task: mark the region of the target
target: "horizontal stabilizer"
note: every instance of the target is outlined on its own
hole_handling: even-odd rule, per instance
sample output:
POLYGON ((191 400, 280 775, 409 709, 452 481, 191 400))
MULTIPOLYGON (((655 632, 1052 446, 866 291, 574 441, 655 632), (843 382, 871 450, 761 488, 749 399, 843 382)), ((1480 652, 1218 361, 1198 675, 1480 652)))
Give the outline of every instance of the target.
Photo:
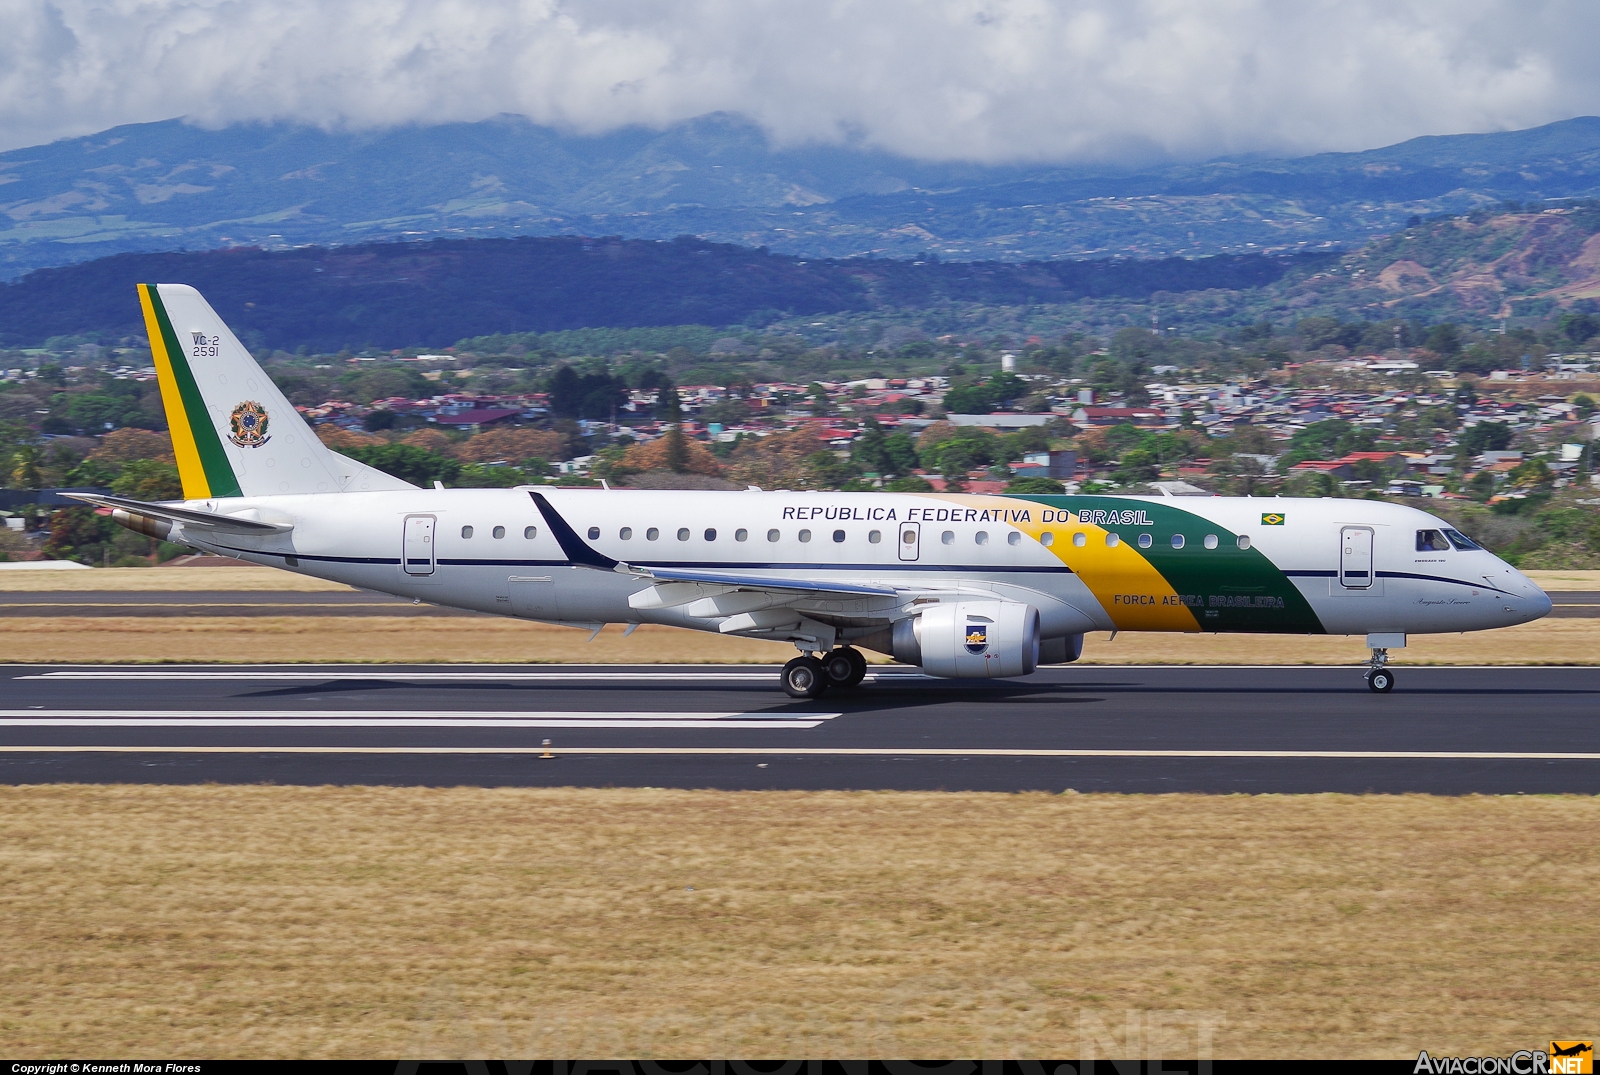
POLYGON ((239 515, 227 515, 161 504, 154 504, 112 495, 80 493, 63 493, 62 495, 93 505, 144 517, 182 524, 187 527, 234 533, 258 535, 287 533, 293 529, 293 524, 271 522, 239 515))

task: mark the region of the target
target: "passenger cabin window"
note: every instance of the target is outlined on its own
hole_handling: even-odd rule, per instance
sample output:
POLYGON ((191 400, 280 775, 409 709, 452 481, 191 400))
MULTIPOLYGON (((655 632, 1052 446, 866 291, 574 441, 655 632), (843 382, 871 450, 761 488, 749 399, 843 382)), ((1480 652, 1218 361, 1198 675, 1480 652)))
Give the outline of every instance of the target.
POLYGON ((588 530, 588 538, 591 540, 597 540, 600 536, 600 528, 597 526, 591 526, 588 530))
POLYGON ((1148 533, 1143 533, 1138 536, 1138 546, 1143 549, 1147 549, 1153 546, 1153 537, 1148 533))
POLYGON ((1247 550, 1251 548, 1252 542, 1249 535, 1240 534, 1237 538, 1236 543, 1239 550, 1247 550))
POLYGON ((506 528, 503 526, 495 526, 492 530, 492 537, 496 539, 503 539, 506 535, 506 528))
POLYGON ((811 540, 811 531, 808 529, 801 529, 798 534, 799 542, 806 543, 811 540))
POLYGON ((1462 551, 1479 549, 1480 547, 1463 534, 1453 529, 1446 528, 1443 532, 1455 548, 1462 551))
POLYGON ((947 545, 953 545, 955 538, 953 531, 944 531, 941 535, 941 543, 947 545))
POLYGON ((882 537, 881 531, 877 530, 871 530, 868 536, 869 543, 876 544, 881 543, 882 537))
POLYGON ((1170 542, 1173 549, 1182 549, 1185 544, 1185 536, 1181 534, 1172 534, 1170 542))
POLYGON ((1209 550, 1215 550, 1218 546, 1219 540, 1216 534, 1209 534, 1204 537, 1203 543, 1205 548, 1209 550))
POLYGON ((717 531, 713 528, 707 528, 704 532, 704 540, 708 542, 714 542, 717 537, 717 531))
POLYGON ((1040 543, 1046 547, 1053 546, 1055 538, 1054 532, 1044 532, 1040 537, 1040 543))
POLYGON ((631 527, 624 527, 619 530, 619 538, 622 540, 631 540, 633 533, 631 527))
POLYGON ((767 540, 770 542, 776 542, 780 540, 780 531, 777 529, 770 529, 767 533, 767 540))
POLYGON ((1086 546, 1087 542, 1087 534, 1084 532, 1075 532, 1072 537, 1072 542, 1075 547, 1082 548, 1086 546))
POLYGON ((1016 546, 1020 544, 1022 535, 1019 532, 1013 531, 1008 534, 1007 539, 1008 544, 1012 546, 1016 546))
POLYGON ((975 534, 975 543, 981 546, 989 544, 989 534, 984 531, 980 531, 975 534))
POLYGON ((537 537, 537 526, 528 526, 524 528, 523 535, 525 539, 531 540, 537 537))
POLYGON ((1107 547, 1116 547, 1120 545, 1120 538, 1118 534, 1114 532, 1107 532, 1105 536, 1105 543, 1107 547))
POLYGON ((472 525, 465 525, 461 527, 460 535, 464 539, 470 539, 473 537, 474 529, 472 525))
POLYGON ((744 542, 748 540, 749 534, 748 530, 742 528, 736 530, 734 537, 737 542, 744 542))
POLYGON ((677 532, 677 539, 680 541, 686 541, 690 539, 691 531, 687 528, 680 528, 677 532))
POLYGON ((660 533, 659 528, 652 527, 647 529, 646 534, 646 539, 649 541, 655 541, 659 539, 660 533))
POLYGON ((1416 531, 1416 551, 1423 552, 1436 551, 1440 552, 1449 551, 1450 545, 1444 534, 1438 529, 1424 529, 1416 531))
POLYGON ((832 540, 836 543, 844 543, 846 536, 846 531, 839 529, 832 532, 832 540))

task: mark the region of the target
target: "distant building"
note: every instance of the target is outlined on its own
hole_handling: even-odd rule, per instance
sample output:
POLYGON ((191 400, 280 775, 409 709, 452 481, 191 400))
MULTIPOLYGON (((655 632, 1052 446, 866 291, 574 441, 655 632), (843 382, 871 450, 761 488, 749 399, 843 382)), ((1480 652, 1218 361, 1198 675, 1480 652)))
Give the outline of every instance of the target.
POLYGON ((1047 425, 1054 416, 1050 414, 1028 414, 1005 412, 982 415, 950 414, 947 419, 954 425, 1002 429, 1016 429, 1047 425))

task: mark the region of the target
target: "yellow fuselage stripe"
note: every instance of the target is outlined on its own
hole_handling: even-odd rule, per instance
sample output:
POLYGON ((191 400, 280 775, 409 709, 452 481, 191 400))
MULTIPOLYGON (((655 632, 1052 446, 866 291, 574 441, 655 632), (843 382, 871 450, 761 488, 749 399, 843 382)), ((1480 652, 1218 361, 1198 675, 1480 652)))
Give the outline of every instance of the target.
POLYGON ((152 285, 137 286, 144 316, 176 460, 186 500, 210 498, 210 488, 181 395, 151 293, 152 285))
MULTIPOLYGON (((1010 521, 998 525, 1010 526, 1038 540, 1047 530, 1055 534, 1049 551, 1076 574, 1099 602, 1118 630, 1143 631, 1198 632, 1201 628, 1192 611, 1178 600, 1176 590, 1136 548, 1123 541, 1114 547, 1106 545, 1106 528, 1075 522, 1010 521), (1072 535, 1078 531, 1086 535, 1085 546, 1074 545, 1072 535)), ((935 494, 930 497, 969 507, 989 508, 992 512, 1028 510, 1038 520, 1042 511, 1040 504, 1001 497, 984 497, 971 494, 935 494)))

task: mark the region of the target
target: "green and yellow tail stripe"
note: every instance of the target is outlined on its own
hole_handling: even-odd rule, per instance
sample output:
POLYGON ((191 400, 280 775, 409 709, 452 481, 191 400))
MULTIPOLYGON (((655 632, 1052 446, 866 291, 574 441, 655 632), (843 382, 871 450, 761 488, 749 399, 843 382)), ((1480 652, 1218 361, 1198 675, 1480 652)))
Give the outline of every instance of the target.
POLYGON ((242 493, 181 345, 154 285, 138 284, 138 290, 185 499, 205 499, 213 497, 238 497, 242 493))

